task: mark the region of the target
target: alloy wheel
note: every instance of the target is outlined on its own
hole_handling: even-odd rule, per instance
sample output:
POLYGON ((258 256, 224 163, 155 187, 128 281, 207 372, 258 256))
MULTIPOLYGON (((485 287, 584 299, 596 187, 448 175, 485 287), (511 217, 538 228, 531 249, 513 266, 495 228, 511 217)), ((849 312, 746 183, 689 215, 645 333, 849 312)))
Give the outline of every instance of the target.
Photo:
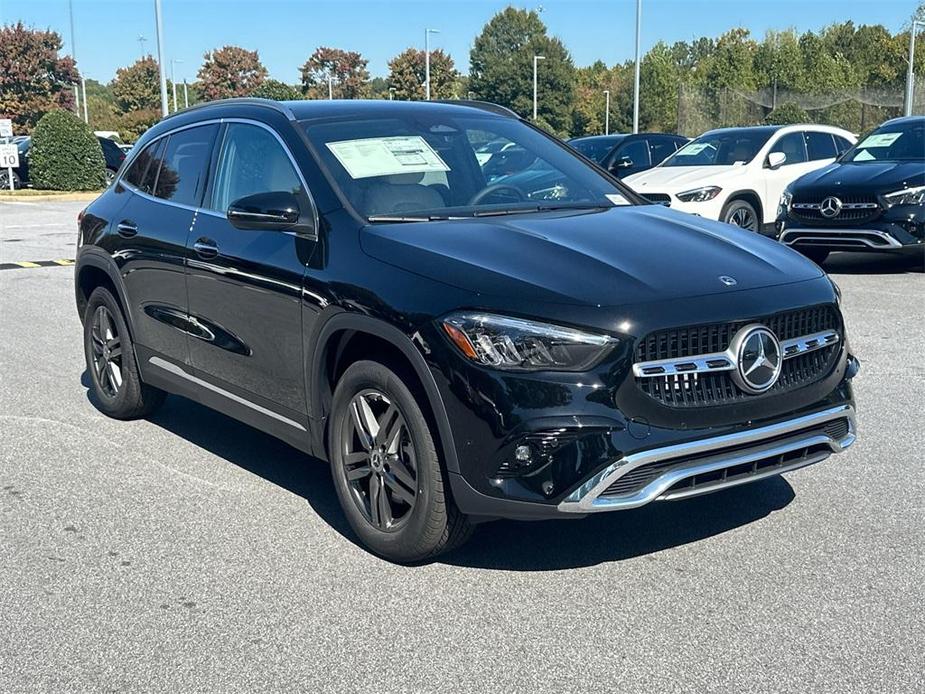
POLYGON ((123 384, 122 355, 122 345, 113 317, 105 306, 100 305, 94 313, 91 326, 92 356, 92 361, 97 382, 104 395, 110 398, 116 398, 123 384))
POLYGON ((406 421, 398 407, 385 394, 373 389, 366 389, 354 396, 350 402, 346 416, 350 419, 342 429, 343 470, 352 498, 369 524, 380 530, 390 532, 398 529, 409 519, 417 498, 417 459, 406 421))
POLYGON ((756 221, 754 213, 750 209, 743 207, 738 207, 727 218, 727 223, 749 230, 755 231, 756 227, 756 221))

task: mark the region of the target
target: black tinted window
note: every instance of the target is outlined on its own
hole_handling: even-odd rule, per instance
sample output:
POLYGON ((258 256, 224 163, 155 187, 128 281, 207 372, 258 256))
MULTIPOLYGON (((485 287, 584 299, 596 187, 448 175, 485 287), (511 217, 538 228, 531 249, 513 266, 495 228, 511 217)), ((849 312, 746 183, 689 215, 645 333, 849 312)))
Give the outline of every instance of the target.
POLYGON ((809 161, 833 158, 837 155, 832 134, 821 132, 806 131, 804 134, 809 161))
POLYGON ((653 165, 656 165, 675 152, 675 145, 673 140, 668 138, 649 138, 650 147, 651 161, 653 165))
POLYGON ((794 132, 783 136, 773 146, 770 153, 781 152, 786 155, 784 166, 807 161, 806 152, 802 134, 798 132, 794 132))
POLYGON ((165 140, 161 139, 145 147, 133 160, 131 165, 124 175, 124 180, 139 189, 150 193, 153 189, 153 183, 156 178, 159 162, 159 151, 163 146, 165 140))
POLYGON ((834 136, 837 152, 839 156, 848 150, 853 146, 851 142, 845 138, 834 134, 834 136))
POLYGON ((649 166, 648 149, 648 143, 644 140, 636 140, 625 145, 620 148, 617 153, 618 161, 626 158, 632 161, 634 167, 649 166))
POLYGON ((167 141, 159 176, 156 181, 155 195, 160 198, 188 205, 198 205, 198 192, 208 167, 213 139, 218 127, 217 125, 208 125, 179 131, 170 135, 167 141))

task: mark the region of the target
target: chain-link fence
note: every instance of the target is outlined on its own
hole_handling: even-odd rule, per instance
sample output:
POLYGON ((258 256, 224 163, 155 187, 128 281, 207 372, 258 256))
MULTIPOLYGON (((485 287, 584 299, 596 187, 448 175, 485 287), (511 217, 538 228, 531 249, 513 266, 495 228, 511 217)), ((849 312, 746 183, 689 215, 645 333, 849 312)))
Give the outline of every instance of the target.
MULTIPOLYGON (((838 126, 856 133, 864 132, 888 119, 904 115, 904 88, 863 88, 830 93, 800 93, 783 90, 765 89, 753 92, 742 92, 726 88, 717 89, 683 86, 678 93, 677 116, 677 133, 692 137, 712 128, 762 124, 774 110, 786 106, 792 113, 796 108, 805 113, 807 121, 838 126)), ((913 102, 913 114, 925 114, 925 77, 917 77, 913 102)))

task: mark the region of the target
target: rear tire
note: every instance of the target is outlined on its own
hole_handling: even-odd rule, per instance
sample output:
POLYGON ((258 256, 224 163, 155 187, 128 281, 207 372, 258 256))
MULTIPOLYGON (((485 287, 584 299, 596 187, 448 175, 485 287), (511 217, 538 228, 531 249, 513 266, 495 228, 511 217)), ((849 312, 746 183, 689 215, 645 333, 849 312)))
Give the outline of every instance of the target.
POLYGON ((744 200, 739 199, 731 201, 724 206, 720 216, 720 221, 751 231, 760 232, 760 224, 757 212, 752 204, 744 200))
POLYGON ((831 252, 828 249, 812 247, 795 247, 799 252, 817 264, 822 265, 831 252))
MULTIPOLYGON (((9 190, 10 184, 9 170, 4 168, 0 170, 0 190, 9 190)), ((12 171, 13 189, 21 189, 22 186, 20 178, 16 171, 12 171)))
POLYGON ((397 374, 379 362, 359 361, 350 366, 339 380, 333 398, 330 421, 328 447, 335 487, 342 508, 352 528, 364 545, 380 556, 396 562, 416 562, 448 551, 466 542, 473 527, 456 507, 447 490, 444 472, 429 424, 415 397, 397 374))
POLYGON ((105 287, 97 287, 90 296, 84 316, 84 345, 87 371, 91 380, 91 388, 95 396, 94 403, 100 411, 113 418, 126 420, 144 417, 156 410, 164 401, 167 393, 142 382, 139 374, 132 340, 118 302, 105 287))

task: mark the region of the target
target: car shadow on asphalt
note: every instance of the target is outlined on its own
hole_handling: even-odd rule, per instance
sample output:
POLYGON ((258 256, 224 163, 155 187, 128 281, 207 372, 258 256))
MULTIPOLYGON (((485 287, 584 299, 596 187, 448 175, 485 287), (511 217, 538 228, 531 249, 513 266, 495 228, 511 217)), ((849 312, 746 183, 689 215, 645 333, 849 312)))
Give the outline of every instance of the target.
MULTIPOLYGON (((795 498, 792 488, 784 478, 777 477, 702 497, 672 502, 657 502, 640 509, 595 515, 580 519, 565 518, 557 521, 523 522, 501 520, 480 524, 467 544, 455 551, 433 561, 463 567, 515 571, 547 571, 594 565, 652 555, 666 549, 695 542, 753 523, 788 505, 795 498)), ((305 499, 324 522, 363 551, 342 514, 327 464, 298 451, 282 441, 185 398, 170 395, 163 406, 147 420, 225 460, 305 499)), ((85 372, 81 381, 88 387, 89 379, 85 372)))
POLYGON ((919 273, 925 272, 925 253, 916 257, 882 253, 857 253, 837 252, 831 254, 822 266, 827 273, 835 275, 842 274, 850 274, 859 275, 919 273))

